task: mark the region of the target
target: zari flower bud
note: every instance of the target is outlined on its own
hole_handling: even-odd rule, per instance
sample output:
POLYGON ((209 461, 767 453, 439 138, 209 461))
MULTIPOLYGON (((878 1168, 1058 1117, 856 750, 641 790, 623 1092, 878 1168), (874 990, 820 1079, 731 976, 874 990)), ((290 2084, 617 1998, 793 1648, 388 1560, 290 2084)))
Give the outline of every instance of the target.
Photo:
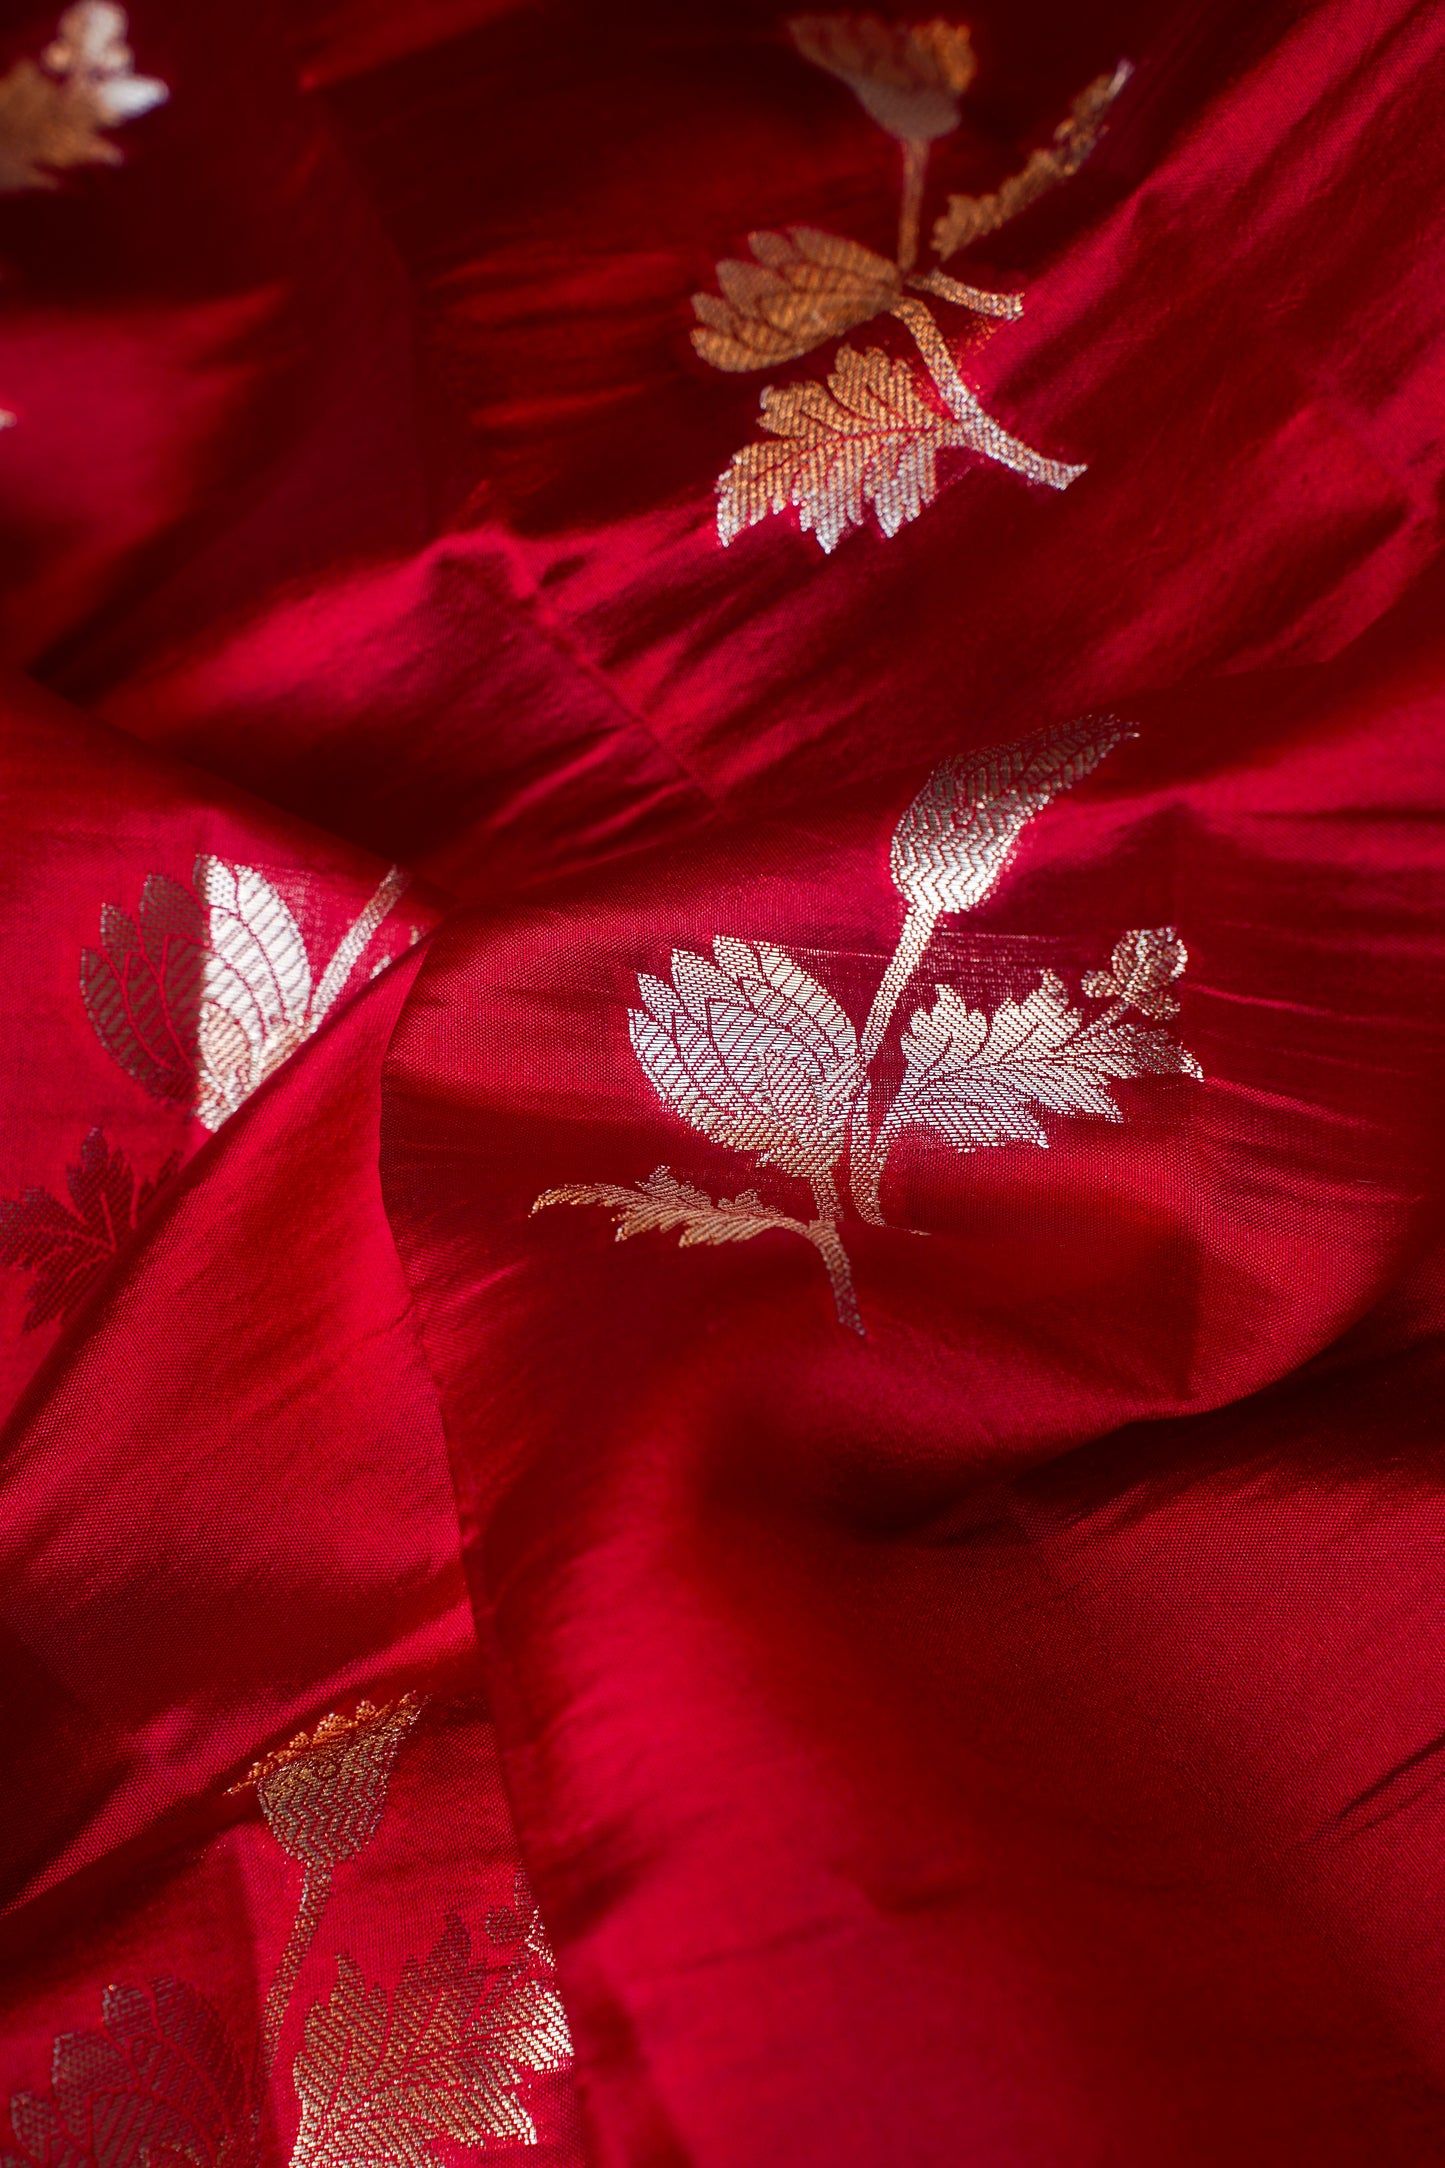
POLYGON ((412 1693, 379 1706, 362 1699, 353 1715, 328 1714, 310 1735, 304 1732, 255 1764, 237 1790, 254 1785, 265 1819, 277 1841, 290 1856, 310 1867, 329 1869, 354 1856, 373 1839, 384 1811, 391 1772, 399 1746, 424 1706, 420 1697, 412 1693))
POLYGON ((1131 729, 1114 716, 1088 716, 1008 745, 950 759, 936 768, 899 823, 892 842, 891 867, 894 882, 913 908, 932 917, 974 908, 988 896, 1009 863, 1024 827, 1056 796, 1088 774, 1131 729))
POLYGON ((873 15, 800 15, 787 25, 802 56, 843 80, 877 123, 901 141, 926 142, 953 131, 961 120, 959 98, 973 80, 975 65, 968 28, 939 19, 916 25, 888 23, 873 15))
POLYGON ((1114 946, 1109 970, 1090 973, 1083 979, 1083 990, 1092 998, 1119 1002, 1161 1022, 1178 1014, 1180 1002, 1168 989, 1187 967, 1187 950, 1173 927, 1135 929, 1124 934, 1114 946))
POLYGON ((42 56, 45 68, 54 76, 68 80, 77 93, 88 96, 99 125, 114 126, 148 112, 168 98, 168 87, 158 79, 136 76, 133 65, 134 56, 126 40, 128 21, 125 10, 110 0, 79 0, 60 17, 57 36, 42 56))

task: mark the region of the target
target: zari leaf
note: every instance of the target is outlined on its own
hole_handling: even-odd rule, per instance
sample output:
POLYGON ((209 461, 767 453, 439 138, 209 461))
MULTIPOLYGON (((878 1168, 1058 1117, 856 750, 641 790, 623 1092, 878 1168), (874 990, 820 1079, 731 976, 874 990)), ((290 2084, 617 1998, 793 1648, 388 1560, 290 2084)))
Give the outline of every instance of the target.
POLYGON ((134 74, 125 11, 108 0, 80 0, 60 18, 57 38, 42 56, 41 64, 22 58, 0 80, 0 192, 56 187, 55 171, 85 164, 120 164, 122 154, 100 131, 121 125, 163 103, 169 94, 164 82, 134 74))
POLYGON ((602 1183, 570 1185, 544 1192, 534 1201, 533 1212, 556 1204, 596 1204, 616 1213, 618 1242, 642 1233, 681 1230, 679 1247, 716 1246, 749 1240, 773 1230, 797 1233, 817 1249, 827 1270, 839 1321, 861 1335, 864 1330, 858 1308, 849 1261, 832 1217, 805 1222, 765 1205, 755 1191, 744 1191, 735 1199, 712 1200, 705 1192, 681 1181, 664 1165, 633 1187, 602 1183))
POLYGON ((848 529, 863 522, 870 504, 884 533, 890 536, 916 517, 937 491, 935 460, 939 449, 967 442, 955 419, 935 409, 921 394, 910 365, 873 349, 863 353, 844 345, 825 387, 814 383, 764 390, 761 421, 773 441, 752 443, 736 454, 719 483, 718 532, 723 545, 766 516, 796 506, 804 532, 811 531, 827 553, 848 529))
POLYGON ((51 2096, 17 2093, 10 2102, 11 2125, 28 2168, 145 2168, 169 2160, 187 2161, 195 2168, 243 2168, 247 2141, 247 2087, 241 2064, 222 2020, 207 1999, 179 1980, 159 1977, 143 1988, 115 1984, 104 1991, 102 2030, 61 2034, 54 2043, 51 2096))
POLYGON ((19 1199, 0 1201, 0 1263, 35 1272, 25 1324, 26 1331, 71 1313, 131 1233, 162 1185, 170 1179, 179 1163, 179 1154, 168 1160, 155 1178, 142 1184, 137 1195, 133 1173, 124 1154, 107 1146, 102 1130, 94 1128, 84 1140, 78 1164, 66 1169, 72 1211, 40 1187, 25 1190, 19 1199))
POLYGON ((748 237, 754 263, 725 259, 716 266, 721 295, 695 294, 692 302, 700 325, 692 333, 692 343, 701 357, 720 370, 745 371, 779 364, 799 356, 892 308, 904 289, 898 266, 857 243, 808 227, 794 225, 787 233, 757 232, 748 237))
POLYGON ((681 1230, 680 1246, 715 1245, 744 1241, 773 1230, 795 1231, 810 1239, 808 1224, 764 1204, 755 1191, 744 1191, 735 1199, 712 1200, 705 1192, 681 1181, 664 1165, 633 1187, 602 1183, 564 1186, 542 1193, 534 1202, 533 1211, 559 1204, 597 1204, 617 1214, 616 1240, 623 1241, 641 1233, 681 1230))
POLYGON ((519 1865, 514 1876, 513 1903, 509 1906, 493 1906, 487 1915, 486 1928, 488 1940, 498 1947, 516 1945, 521 1953, 550 1974, 556 1967, 538 1904, 533 1896, 524 1870, 519 1865))
POLYGON ((1151 1074, 1200 1074, 1197 1063, 1165 1031, 1144 1031, 1104 1017, 1088 1025, 1070 1004, 1062 980, 1046 971, 1035 990, 1022 1001, 1004 1000, 992 1014, 971 1008, 952 988, 938 987, 932 1010, 917 1009, 901 1041, 906 1063, 904 1080, 879 1140, 907 1126, 929 1126, 961 1152, 1023 1140, 1045 1146, 1049 1138, 1038 1115, 1091 1116, 1118 1123, 1124 1117, 1110 1089, 1111 1082, 1151 1074))
POLYGON ((1057 127, 1050 148, 1034 150, 1021 171, 1005 181, 998 190, 980 197, 962 194, 949 195, 947 208, 934 225, 933 249, 942 260, 1007 223, 1043 195, 1078 171, 1106 130, 1106 114, 1134 71, 1126 60, 1111 74, 1094 79, 1074 101, 1069 116, 1057 127))
POLYGON ((470 1966, 470 1938, 459 1920, 451 1918, 426 1960, 407 1959, 392 1997, 379 1985, 368 1987, 355 1961, 339 1956, 337 1984, 328 1998, 312 2007, 293 2072, 302 2116, 290 2168, 434 2168, 438 2142, 480 2148, 497 2139, 536 2143, 536 2129, 517 2092, 522 2073, 563 2068, 572 2053, 565 2015, 554 1988, 525 1969, 470 1966))

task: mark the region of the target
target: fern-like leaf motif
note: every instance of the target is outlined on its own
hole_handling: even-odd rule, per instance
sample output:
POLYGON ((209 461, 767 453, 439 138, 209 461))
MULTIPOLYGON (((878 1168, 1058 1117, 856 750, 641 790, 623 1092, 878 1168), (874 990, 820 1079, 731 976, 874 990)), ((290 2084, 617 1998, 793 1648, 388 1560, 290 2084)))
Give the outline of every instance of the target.
POLYGON ((100 1041, 133 1079, 156 1098, 186 1107, 210 1130, 216 1130, 320 1025, 337 1001, 369 942, 405 888, 406 876, 393 867, 345 935, 316 984, 301 928, 275 886, 256 868, 201 853, 189 889, 161 874, 147 878, 135 920, 109 904, 101 913, 100 948, 83 952, 81 993, 100 1041))
POLYGON ((173 1177, 180 1160, 174 1154, 155 1175, 138 1186, 125 1153, 108 1145, 99 1127, 85 1137, 77 1164, 66 1169, 69 1207, 41 1188, 26 1189, 18 1199, 0 1201, 0 1264, 28 1269, 35 1274, 24 1328, 28 1331, 70 1314, 128 1239, 162 1187, 173 1177))
POLYGON ((907 291, 927 292, 988 317, 1008 319, 1023 313, 1020 296, 970 287, 936 273, 907 277, 895 263, 852 241, 798 224, 785 233, 755 232, 748 237, 753 262, 725 259, 716 266, 720 295, 694 294, 693 307, 700 322, 691 335, 695 350, 715 368, 732 372, 750 371, 795 359, 883 313, 897 313, 907 291))
POLYGON ((776 365, 798 357, 888 310, 903 295, 903 278, 896 264, 859 244, 806 226, 794 226, 785 233, 756 232, 748 237, 753 262, 724 259, 716 266, 720 295, 696 294, 692 303, 700 324, 691 334, 695 351, 715 368, 735 372, 776 365))
POLYGON ((496 2139, 536 2143, 536 2127, 517 2090, 523 2075, 563 2068, 572 2052, 565 2017, 555 1989, 528 1969, 471 1964, 471 1940, 460 1920, 453 1917, 425 1960, 407 1959, 392 1996, 377 1984, 369 1987, 355 1962, 342 1955, 332 1995, 312 2008, 293 2073, 302 2113, 290 2168, 431 2168, 439 2142, 481 2149, 496 2139))
MULTIPOLYGON (((886 315, 908 331, 927 374, 877 349, 840 348, 826 380, 764 389, 761 420, 766 437, 741 449, 718 481, 717 530, 724 546, 764 518, 792 509, 827 553, 872 510, 886 538, 917 517, 938 491, 936 458, 942 450, 966 449, 1036 484, 1063 491, 1086 470, 1040 453, 988 414, 961 376, 931 303, 942 302, 1003 321, 1022 313, 1022 296, 965 285, 937 268, 918 272, 920 221, 931 145, 957 127, 975 66, 968 30, 942 20, 904 26, 872 16, 799 16, 788 25, 799 53, 846 84, 872 119, 900 142, 903 164, 897 255, 892 261, 852 240, 802 224, 749 235, 750 260, 726 257, 717 263, 718 292, 694 294, 693 349, 712 366, 732 373, 780 366, 886 315)), ((1017 209, 1079 167, 1102 131, 1104 113, 1130 72, 1124 65, 1082 94, 1050 153, 1036 154, 1007 201, 1017 209)), ((994 224, 1011 215, 1004 191, 995 206, 994 224)), ((962 235, 965 199, 957 198, 951 216, 962 235)), ((976 230, 992 230, 981 209, 976 230)))
POLYGON ((809 1223, 765 1204, 754 1190, 743 1191, 734 1199, 713 1200, 707 1193, 678 1179, 664 1164, 633 1187, 604 1183, 568 1185, 542 1193, 532 1207, 533 1212, 555 1205, 599 1205, 615 1214, 618 1242, 643 1233, 679 1231, 679 1247, 716 1246, 746 1241, 770 1232, 792 1232, 816 1247, 827 1270, 840 1323, 861 1334, 863 1329, 847 1254, 837 1233, 836 1217, 821 1216, 809 1223))
POLYGON ((973 909, 994 891, 1027 825, 1059 794, 1084 779, 1133 728, 1113 715, 1092 716, 939 764, 899 820, 892 837, 890 872, 906 908, 902 927, 860 1036, 836 999, 785 950, 772 944, 717 937, 712 961, 682 949, 673 954, 671 983, 640 973, 642 1008, 629 1012, 633 1051, 662 1103, 706 1138, 809 1184, 816 1209, 811 1220, 777 1210, 750 1190, 718 1202, 661 1166, 635 1188, 609 1183, 572 1184, 545 1191, 532 1207, 594 1204, 614 1214, 617 1239, 678 1231, 681 1247, 738 1243, 772 1230, 793 1231, 817 1249, 827 1269, 840 1322, 863 1331, 843 1233, 838 1171, 846 1155, 850 1200, 861 1219, 882 1227, 881 1185, 890 1150, 905 1128, 927 1130, 959 1152, 1050 1141, 1045 1119, 1125 1119, 1115 1086, 1146 1077, 1201 1077, 1199 1065, 1169 1032, 1129 1023, 1130 1008, 1156 1023, 1178 1012, 1170 987, 1186 966, 1184 946, 1173 928, 1135 929, 1116 942, 1109 971, 1087 973, 1081 991, 1112 1006, 1087 1020, 1053 971, 1021 999, 1005 998, 991 1012, 952 987, 935 987, 933 1005, 916 1009, 902 1038, 904 1081, 880 1120, 872 1107, 872 1069, 942 915, 973 909))
POLYGON ((771 440, 752 444, 737 453, 719 483, 718 532, 724 545, 768 515, 795 507, 802 531, 811 533, 830 554, 848 528, 862 524, 870 506, 884 535, 894 535, 937 494, 937 452, 960 439, 950 420, 922 398, 909 365, 872 350, 863 353, 844 347, 825 387, 812 383, 763 393, 762 420, 771 440))
POLYGON ((107 0, 80 0, 61 16, 56 37, 38 62, 22 58, 0 78, 0 192, 56 188, 58 171, 88 164, 120 164, 123 155, 104 133, 142 115, 167 100, 167 86, 157 79, 136 74, 126 36, 128 25, 125 10, 107 0))
POLYGON ((204 1996, 177 1979, 157 1978, 144 1987, 113 1985, 104 1990, 101 2029, 63 2034, 53 2044, 50 2096, 21 2091, 10 2098, 10 2121, 19 2154, 0 2154, 0 2168, 150 2168, 153 2161, 184 2160, 194 2168, 243 2168, 249 2147, 246 2081, 241 2063, 219 2014, 204 1996))
POLYGON ((962 1153, 1014 1143, 1050 1144, 1043 1114, 1061 1118, 1089 1116, 1119 1124, 1125 1116, 1110 1086, 1113 1082, 1152 1075, 1201 1076, 1195 1059, 1164 1031, 1141 1030, 1110 1015, 1087 1022, 1070 1002, 1064 981, 1048 970, 1024 1000, 1005 999, 991 1012, 971 1008, 954 988, 936 987, 933 1007, 915 1011, 901 1041, 907 1067, 902 1085, 878 1132, 859 1153, 854 1172, 854 1192, 866 1217, 881 1221, 877 1188, 894 1140, 908 1127, 930 1129, 962 1153))
POLYGON ((1108 113, 1133 73, 1131 64, 1123 60, 1112 73, 1095 78, 1076 98, 1066 119, 1056 128, 1051 146, 1033 152, 1020 172, 1004 181, 997 190, 982 196, 950 194, 946 209, 935 225, 932 238, 936 254, 943 260, 1004 225, 1079 170, 1106 130, 1108 113))
POLYGON ((1046 970, 1037 988, 1022 1001, 1006 999, 991 1013, 971 1009, 953 988, 936 987, 934 1007, 915 1011, 902 1041, 907 1073, 881 1135, 913 1123, 932 1126, 960 1151, 1017 1141, 1047 1146, 1049 1139, 1038 1114, 1087 1115, 1118 1123, 1124 1116, 1109 1087, 1111 1081, 1150 1074, 1198 1074, 1191 1058, 1167 1034, 1104 1021, 1087 1024, 1071 1004, 1063 980, 1046 970))
POLYGON ((802 531, 812 533, 827 554, 850 528, 863 524, 869 507, 887 537, 918 516, 937 493, 936 455, 949 447, 971 450, 1042 485, 1063 490, 1085 470, 1046 458, 998 423, 963 383, 930 312, 906 295, 891 305, 891 312, 908 326, 927 361, 942 410, 925 396, 910 364, 872 349, 841 348, 825 387, 812 382, 762 393, 762 425, 771 438, 742 448, 719 480, 718 534, 725 547, 744 529, 791 506, 797 510, 802 531))
POLYGON ((631 1186, 602 1183, 563 1186, 540 1194, 532 1208, 534 1212, 551 1206, 596 1204, 616 1213, 616 1239, 622 1242, 642 1233, 680 1231, 680 1247, 719 1245, 745 1241, 778 1228, 807 1234, 806 1224, 762 1202, 756 1190, 741 1192, 736 1199, 712 1200, 707 1193, 678 1179, 667 1166, 659 1167, 644 1181, 631 1186))

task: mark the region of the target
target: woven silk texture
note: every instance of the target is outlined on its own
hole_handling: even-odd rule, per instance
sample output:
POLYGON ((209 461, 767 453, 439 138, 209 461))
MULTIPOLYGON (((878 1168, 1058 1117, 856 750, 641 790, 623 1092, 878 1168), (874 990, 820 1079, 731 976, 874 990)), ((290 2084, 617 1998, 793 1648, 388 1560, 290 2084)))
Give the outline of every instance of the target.
POLYGON ((971 0, 965 11, 792 12, 770 0, 14 0, 0 21, 0 2163, 5 2168, 1414 2168, 1445 2160, 1445 143, 1445 12, 1424 0, 971 0))

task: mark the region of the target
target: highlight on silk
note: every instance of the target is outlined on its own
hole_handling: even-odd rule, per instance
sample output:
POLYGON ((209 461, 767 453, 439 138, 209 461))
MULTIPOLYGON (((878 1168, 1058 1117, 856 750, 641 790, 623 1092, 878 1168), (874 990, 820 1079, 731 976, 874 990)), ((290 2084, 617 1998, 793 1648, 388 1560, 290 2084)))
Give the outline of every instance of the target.
POLYGON ((1439 1662, 1445 1627, 1445 762, 1445 12, 1408 0, 997 0, 800 13, 795 0, 304 0, 223 11, 176 0, 18 0, 0 22, 0 986, 0 2168, 1426 2168, 1445 2159, 1445 1876, 1439 1662))

